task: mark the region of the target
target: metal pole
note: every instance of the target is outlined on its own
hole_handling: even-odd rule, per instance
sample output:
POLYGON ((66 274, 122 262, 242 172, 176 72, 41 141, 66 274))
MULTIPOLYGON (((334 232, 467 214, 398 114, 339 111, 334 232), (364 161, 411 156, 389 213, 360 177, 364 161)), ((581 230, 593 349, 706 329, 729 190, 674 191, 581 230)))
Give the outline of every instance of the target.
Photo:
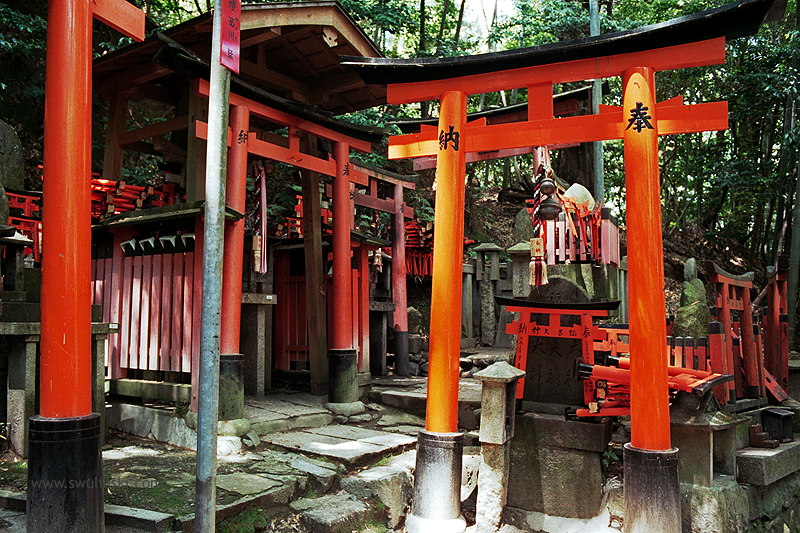
MULTIPOLYGON (((604 176, 603 153, 603 141, 597 141, 593 143, 593 166, 595 179, 594 182, 594 196, 598 204, 603 205, 604 201, 604 176)), ((600 35, 600 24, 598 0, 589 0, 590 30, 590 36, 600 35)), ((598 114, 600 105, 602 100, 602 79, 594 79, 592 86, 592 114, 598 114)))
POLYGON ((202 533, 213 533, 215 529, 216 500, 217 434, 219 399, 220 318, 223 259, 225 185, 226 173, 230 78, 228 70, 220 64, 221 0, 216 0, 214 5, 210 73, 208 139, 206 154, 205 213, 203 257, 202 302, 198 407, 198 427, 195 510, 195 531, 202 533))

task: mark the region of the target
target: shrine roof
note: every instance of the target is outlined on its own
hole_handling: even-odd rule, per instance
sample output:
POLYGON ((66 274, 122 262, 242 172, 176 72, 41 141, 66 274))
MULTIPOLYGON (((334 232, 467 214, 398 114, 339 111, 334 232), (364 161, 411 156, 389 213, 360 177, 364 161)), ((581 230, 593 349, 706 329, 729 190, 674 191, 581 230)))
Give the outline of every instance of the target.
POLYGON ((468 56, 400 59, 342 56, 342 65, 355 69, 366 83, 376 85, 420 82, 460 77, 577 60, 598 58, 696 42, 722 37, 729 40, 754 34, 763 22, 782 18, 785 0, 740 0, 720 7, 635 29, 585 38, 505 51, 468 56))
MULTIPOLYGON (((359 125, 332 117, 331 113, 323 111, 314 106, 298 102, 281 97, 249 83, 234 75, 231 79, 231 93, 248 98, 254 101, 284 112, 357 139, 367 141, 371 143, 379 143, 388 132, 381 128, 359 125)), ((173 42, 168 44, 160 50, 157 61, 179 75, 183 77, 209 79, 209 64, 187 49, 173 42)))
MULTIPOLYGON (((303 2, 284 2, 243 5, 241 19, 241 68, 238 76, 241 80, 287 99, 305 102, 336 115, 374 106, 385 102, 385 88, 367 86, 353 70, 340 64, 339 55, 352 55, 381 58, 381 52, 337 1, 323 0, 303 2)), ((121 90, 138 91, 146 96, 168 92, 170 97, 177 97, 177 91, 172 87, 178 80, 170 80, 171 72, 153 60, 164 45, 164 37, 175 41, 205 60, 209 61, 211 44, 212 16, 206 13, 150 37, 139 43, 132 44, 97 58, 93 65, 94 86, 101 92, 109 93, 121 90)))

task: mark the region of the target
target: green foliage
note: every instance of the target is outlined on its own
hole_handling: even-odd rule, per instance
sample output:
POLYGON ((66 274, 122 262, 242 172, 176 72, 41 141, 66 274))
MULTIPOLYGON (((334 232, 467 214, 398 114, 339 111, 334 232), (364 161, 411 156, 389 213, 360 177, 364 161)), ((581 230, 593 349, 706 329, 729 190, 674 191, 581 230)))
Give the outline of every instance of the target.
POLYGON ((16 9, 7 4, 0 3, 0 118, 8 122, 17 129, 24 146, 38 145, 42 134, 46 29, 45 18, 30 9, 35 6, 21 7, 16 9))

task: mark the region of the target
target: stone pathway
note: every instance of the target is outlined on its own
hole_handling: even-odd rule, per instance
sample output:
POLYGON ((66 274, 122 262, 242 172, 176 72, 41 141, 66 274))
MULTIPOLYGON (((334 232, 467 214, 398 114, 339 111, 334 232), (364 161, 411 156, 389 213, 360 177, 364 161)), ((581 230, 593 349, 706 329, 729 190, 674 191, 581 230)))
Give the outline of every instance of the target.
POLYGON ((411 436, 344 425, 334 425, 321 428, 315 428, 269 435, 262 438, 263 442, 291 450, 296 450, 338 461, 352 468, 365 465, 382 457, 402 451, 416 444, 416 438, 411 436))

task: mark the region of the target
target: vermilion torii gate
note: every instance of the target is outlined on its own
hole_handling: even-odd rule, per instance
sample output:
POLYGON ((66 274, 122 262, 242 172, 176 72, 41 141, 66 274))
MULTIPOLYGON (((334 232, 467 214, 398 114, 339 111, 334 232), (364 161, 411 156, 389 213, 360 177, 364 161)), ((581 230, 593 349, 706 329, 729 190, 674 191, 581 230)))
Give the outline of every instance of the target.
POLYGON ((772 9, 773 0, 744 0, 713 10, 640 29, 570 42, 463 58, 399 59, 345 58, 344 63, 356 69, 367 83, 386 84, 388 102, 396 105, 432 100, 440 101, 439 127, 423 127, 419 133, 390 138, 389 158, 438 157, 430 337, 430 353, 426 429, 419 435, 414 504, 407 526, 410 532, 453 530, 460 530, 458 492, 460 473, 460 435, 457 422, 460 333, 460 303, 466 153, 622 138, 624 144, 627 198, 631 374, 631 442, 625 446, 625 527, 628 532, 678 532, 681 524, 676 451, 670 443, 660 190, 657 135, 727 129, 727 102, 684 105, 681 97, 656 102, 655 72, 724 63, 726 39, 753 34, 772 9), (599 114, 553 118, 553 84, 621 76, 623 93, 622 106, 601 106, 599 114), (492 125, 467 121, 467 99, 470 94, 528 88, 528 116, 526 121, 492 125))
POLYGON ((29 456, 27 506, 27 532, 34 533, 49 531, 94 533, 104 531, 103 494, 100 415, 92 412, 90 337, 90 290, 91 192, 90 188, 91 164, 92 87, 91 83, 92 23, 94 17, 137 41, 144 38, 144 13, 131 4, 121 0, 51 0, 48 5, 47 53, 45 97, 44 154, 45 176, 43 193, 50 199, 43 211, 43 227, 47 242, 42 261, 41 348, 40 367, 40 414, 31 418, 29 429, 29 456))

